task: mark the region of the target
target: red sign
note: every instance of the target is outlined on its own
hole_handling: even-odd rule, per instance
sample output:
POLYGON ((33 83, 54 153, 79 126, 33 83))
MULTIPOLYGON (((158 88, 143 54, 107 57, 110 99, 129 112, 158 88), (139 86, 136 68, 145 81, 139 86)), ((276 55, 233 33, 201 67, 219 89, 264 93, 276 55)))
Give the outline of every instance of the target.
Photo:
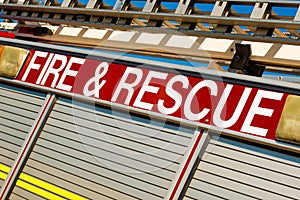
POLYGON ((18 77, 19 80, 31 83, 104 100, 147 110, 212 125, 217 127, 255 135, 271 139, 275 139, 275 133, 282 110, 288 94, 264 90, 256 88, 230 84, 219 81, 209 80, 177 74, 168 73, 94 60, 78 58, 69 56, 38 51, 31 51, 31 59, 24 67, 18 77))
POLYGON ((11 38, 15 38, 15 34, 10 32, 4 31, 0 31, 0 37, 11 38))

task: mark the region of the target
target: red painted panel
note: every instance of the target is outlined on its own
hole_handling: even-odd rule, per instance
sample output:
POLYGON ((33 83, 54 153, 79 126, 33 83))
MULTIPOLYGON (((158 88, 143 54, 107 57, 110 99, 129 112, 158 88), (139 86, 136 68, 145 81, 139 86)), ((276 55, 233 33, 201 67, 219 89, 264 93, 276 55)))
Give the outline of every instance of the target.
POLYGON ((194 121, 204 123, 224 129, 228 129, 271 139, 275 139, 275 134, 278 122, 285 102, 288 94, 281 93, 237 85, 230 84, 219 81, 209 80, 177 74, 161 72, 118 64, 103 62, 96 60, 85 59, 51 53, 36 51, 31 51, 31 59, 24 67, 18 77, 18 79, 26 82, 53 88, 86 96, 89 96, 103 100, 130 106, 194 121))

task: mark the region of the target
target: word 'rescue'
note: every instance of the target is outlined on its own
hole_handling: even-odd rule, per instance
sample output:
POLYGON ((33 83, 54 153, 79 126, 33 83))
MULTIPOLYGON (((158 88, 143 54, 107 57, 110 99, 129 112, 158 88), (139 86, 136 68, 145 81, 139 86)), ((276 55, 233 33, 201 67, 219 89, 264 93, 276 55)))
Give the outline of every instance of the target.
POLYGON ((88 59, 79 58, 63 55, 38 51, 31 51, 32 56, 30 61, 22 70, 18 79, 27 82, 70 92, 86 96, 130 106, 177 117, 208 124, 221 128, 242 132, 272 139, 274 139, 275 133, 279 119, 286 99, 287 94, 264 90, 256 88, 226 83, 220 81, 210 80, 178 74, 168 73, 111 63, 104 62, 88 59))

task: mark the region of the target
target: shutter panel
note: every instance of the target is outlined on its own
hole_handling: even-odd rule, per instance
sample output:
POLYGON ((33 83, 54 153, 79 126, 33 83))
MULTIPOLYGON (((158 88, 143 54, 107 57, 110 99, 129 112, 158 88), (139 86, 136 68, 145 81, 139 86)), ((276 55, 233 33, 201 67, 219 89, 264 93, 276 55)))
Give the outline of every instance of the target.
POLYGON ((30 129, 34 122, 37 115, 40 110, 46 95, 15 87, 3 84, 0 84, 0 174, 3 174, 0 178, 0 186, 1 188, 4 181, 4 178, 8 173, 18 154, 30 129))
MULTIPOLYGON (((47 121, 28 161, 23 171, 27 175, 33 176, 51 185, 55 185, 64 191, 89 199, 161 199, 165 197, 187 150, 192 141, 194 130, 186 128, 168 124, 163 127, 157 122, 150 123, 147 119, 136 116, 127 117, 121 112, 85 104, 75 104, 69 99, 59 98, 52 111, 47 121)), ((12 200, 17 195, 27 198, 33 194, 16 186, 11 197, 12 200)), ((67 198, 63 192, 47 190, 54 194, 67 198)))
POLYGON ((229 199, 272 199, 298 199, 300 195, 300 191, 299 187, 300 183, 300 158, 270 150, 256 146, 220 137, 217 141, 216 138, 211 140, 199 164, 191 182, 188 188, 184 199, 188 199, 192 198, 199 199, 203 198, 216 199, 224 198, 229 199))

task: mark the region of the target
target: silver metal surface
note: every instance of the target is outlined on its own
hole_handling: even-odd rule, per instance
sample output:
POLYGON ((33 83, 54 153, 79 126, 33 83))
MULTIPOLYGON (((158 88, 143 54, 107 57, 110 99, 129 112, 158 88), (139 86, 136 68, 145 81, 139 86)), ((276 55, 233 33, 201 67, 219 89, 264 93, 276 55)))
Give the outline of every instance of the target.
POLYGON ((299 169, 300 165, 300 158, 296 156, 292 156, 282 153, 262 148, 253 144, 246 144, 242 142, 220 137, 213 137, 199 163, 183 199, 217 199, 221 198, 232 199, 252 199, 256 198, 261 199, 269 199, 273 198, 278 199, 297 199, 300 193, 298 186, 300 183, 299 169))
POLYGON ((14 163, 11 167, 11 169, 1 189, 0 193, 1 199, 7 199, 10 195, 13 186, 15 185, 21 171, 27 160, 28 155, 32 152, 31 151, 40 132, 40 130, 48 116, 54 103, 55 99, 55 95, 51 94, 49 94, 46 98, 43 106, 41 106, 41 110, 39 112, 36 116, 34 123, 29 126, 30 130, 27 135, 21 148, 18 152, 18 155, 14 161, 14 163))
MULTIPOLYGON (((152 121, 130 116, 130 114, 102 108, 91 104, 87 104, 79 101, 59 97, 52 111, 47 120, 28 160, 23 172, 70 192, 75 193, 88 199, 105 199, 109 197, 131 199, 139 198, 144 199, 163 199, 167 194, 169 188, 187 153, 193 137, 195 129, 174 126, 175 130, 163 127, 164 121, 152 121)), ((29 198, 24 190, 17 186, 18 191, 12 193, 29 198)))
MULTIPOLYGON (((254 141, 258 143, 264 144, 281 149, 290 150, 288 151, 300 153, 299 147, 295 145, 271 140, 255 136, 246 134, 240 132, 223 129, 222 130, 218 128, 202 123, 195 122, 175 117, 152 112, 150 113, 140 109, 119 104, 113 104, 110 102, 105 101, 89 97, 86 97, 81 95, 73 94, 59 90, 48 88, 19 81, 5 78, 0 78, 0 82, 8 83, 17 85, 33 89, 39 91, 43 91, 53 93, 62 96, 76 99, 76 100, 88 102, 111 107, 116 109, 134 112, 139 114, 148 116, 169 121, 180 124, 186 126, 193 127, 219 133, 220 132, 225 135, 229 135, 237 138, 241 138, 245 140, 254 141)), ((270 83, 275 83, 274 81, 270 80, 270 83)), ((290 84, 294 85, 298 87, 298 84, 290 84)), ((275 86, 276 88, 276 83, 275 86)))

